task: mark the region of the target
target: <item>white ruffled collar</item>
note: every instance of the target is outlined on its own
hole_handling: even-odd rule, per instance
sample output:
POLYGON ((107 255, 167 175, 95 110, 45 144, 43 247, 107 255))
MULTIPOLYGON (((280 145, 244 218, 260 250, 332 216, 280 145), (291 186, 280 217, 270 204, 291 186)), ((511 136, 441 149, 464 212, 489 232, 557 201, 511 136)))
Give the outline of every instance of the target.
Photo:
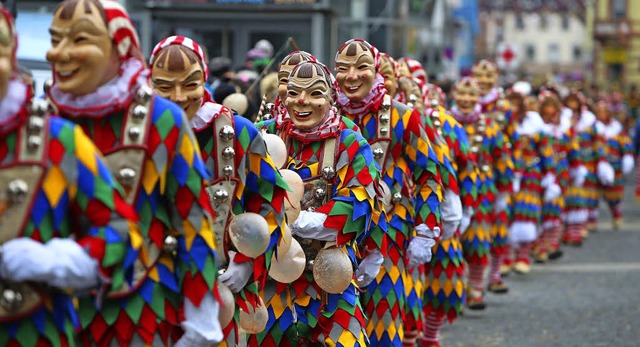
POLYGON ((6 93, 4 97, 0 102, 0 127, 11 122, 14 117, 20 112, 26 101, 27 95, 27 87, 18 79, 11 79, 8 84, 6 93))
POLYGON ((607 124, 602 123, 604 122, 598 121, 596 123, 596 130, 606 138, 608 139, 613 138, 621 133, 623 129, 620 122, 614 119, 613 119, 607 124))
POLYGON ((518 123, 517 132, 521 135, 530 135, 538 133, 543 131, 544 126, 544 122, 538 112, 532 111, 527 111, 523 120, 519 125, 518 123))
POLYGON ((498 97, 499 97, 499 93, 498 89, 494 87, 494 88, 485 95, 481 96, 479 99, 479 103, 484 106, 494 102, 497 101, 498 97))
POLYGON ((72 117, 88 117, 97 118, 112 114, 129 106, 133 99, 133 92, 139 86, 144 85, 148 85, 149 71, 145 66, 143 62, 136 58, 130 58, 123 62, 121 66, 119 76, 101 86, 95 91, 89 94, 81 96, 75 96, 71 94, 60 91, 55 83, 49 90, 49 96, 51 100, 56 106, 62 115, 72 117))
POLYGON ((205 102, 196 113, 189 121, 191 128, 197 131, 201 130, 209 126, 209 124, 223 112, 225 106, 217 103, 211 102, 205 102))

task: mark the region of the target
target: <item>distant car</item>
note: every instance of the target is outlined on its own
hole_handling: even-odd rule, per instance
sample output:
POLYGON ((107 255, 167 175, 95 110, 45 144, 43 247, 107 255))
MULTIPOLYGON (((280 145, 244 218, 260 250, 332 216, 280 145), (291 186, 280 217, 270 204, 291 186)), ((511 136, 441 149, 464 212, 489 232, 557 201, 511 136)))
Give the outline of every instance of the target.
POLYGON ((31 70, 33 75, 36 96, 41 95, 44 91, 44 83, 48 80, 52 79, 52 73, 50 64, 46 59, 46 52, 51 46, 48 30, 53 18, 53 14, 49 13, 33 12, 23 12, 19 11, 16 20, 16 26, 18 34, 18 48, 17 52, 18 64, 31 70))

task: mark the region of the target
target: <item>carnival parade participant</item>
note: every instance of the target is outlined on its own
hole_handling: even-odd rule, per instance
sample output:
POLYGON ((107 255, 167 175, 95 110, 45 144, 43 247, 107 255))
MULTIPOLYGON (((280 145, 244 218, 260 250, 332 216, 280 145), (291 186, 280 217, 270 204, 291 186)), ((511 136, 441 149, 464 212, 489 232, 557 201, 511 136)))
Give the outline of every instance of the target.
POLYGON ((572 184, 565 194, 566 210, 566 231, 562 240, 573 246, 580 246, 588 232, 587 225, 589 218, 595 216, 599 200, 599 183, 610 186, 614 181, 615 173, 611 164, 606 161, 605 152, 605 140, 595 125, 596 121, 595 115, 587 110, 583 95, 577 91, 571 91, 564 99, 565 108, 560 117, 568 119, 572 129, 578 139, 580 151, 579 156, 587 170, 587 174, 584 183, 580 186, 572 184))
MULTIPOLYGON (((142 58, 137 35, 126 11, 117 2, 96 0, 65 0, 56 8, 50 30, 52 47, 47 53, 47 59, 52 63, 54 82, 47 92, 50 101, 63 117, 79 125, 93 140, 105 156, 114 175, 126 191, 126 199, 136 210, 145 244, 134 273, 132 286, 104 299, 104 306, 111 309, 80 309, 80 320, 83 330, 78 337, 82 344, 103 346, 116 345, 140 346, 147 345, 205 346, 215 344, 223 338, 218 318, 219 304, 215 296, 217 289, 217 263, 208 196, 203 183, 208 176, 195 139, 183 110, 178 105, 153 93, 148 83, 149 73, 142 58)), ((81 302, 81 308, 89 306, 81 302)))
MULTIPOLYGON (((470 225, 462 235, 462 242, 463 250, 469 269, 469 276, 467 284, 467 305, 470 309, 481 310, 486 307, 483 294, 484 272, 488 262, 491 240, 492 225, 496 217, 507 209, 507 197, 513 191, 512 183, 515 170, 510 147, 506 138, 501 131, 499 123, 482 112, 482 108, 479 103, 480 89, 476 80, 472 78, 466 77, 458 81, 455 87, 455 104, 450 111, 454 118, 462 124, 471 142, 471 152, 476 154, 477 163, 480 170, 479 181, 480 189, 479 194, 480 204, 475 212, 470 225)), ((495 291, 504 292, 506 288, 499 278, 499 269, 500 263, 492 260, 490 275, 490 283, 495 291)))
POLYGON ((339 49, 335 57, 336 77, 339 86, 338 105, 341 113, 355 122, 373 149, 374 156, 382 171, 382 178, 388 190, 386 210, 390 243, 379 274, 362 295, 362 301, 368 317, 367 332, 373 346, 400 346, 405 338, 403 322, 407 300, 405 290, 406 269, 416 267, 431 260, 431 248, 440 234, 440 204, 443 192, 438 161, 422 125, 419 112, 392 100, 385 89, 383 76, 379 74, 380 60, 378 50, 362 39, 353 39, 344 43, 339 49))
POLYGON ((539 242, 533 253, 535 261, 544 262, 561 257, 563 253, 560 246, 566 207, 564 195, 571 184, 578 187, 583 186, 587 171, 579 155, 580 151, 577 139, 571 127, 570 118, 561 118, 562 104, 556 95, 550 92, 542 92, 539 96, 540 114, 545 124, 544 131, 551 139, 553 151, 555 158, 555 173, 558 183, 562 190, 562 194, 554 199, 543 202, 541 223, 542 231, 539 242))
POLYGON ((630 174, 635 164, 631 139, 628 135, 621 121, 615 119, 611 107, 606 101, 602 100, 596 103, 595 110, 597 121, 595 125, 597 133, 602 134, 605 142, 605 146, 604 150, 606 159, 615 170, 615 175, 613 184, 606 186, 600 185, 600 191, 609 208, 612 215, 613 229, 618 230, 621 226, 623 221, 622 208, 622 202, 624 195, 624 176, 630 174))
MULTIPOLYGON (((513 149, 518 152, 514 155, 519 160, 515 163, 518 177, 513 184, 521 186, 514 188, 512 219, 509 229, 509 241, 515 254, 514 270, 522 275, 531 272, 531 262, 530 255, 538 235, 538 229, 541 222, 543 201, 549 202, 560 196, 561 190, 556 178, 554 153, 550 138, 544 130, 544 122, 538 112, 525 110, 524 97, 520 92, 513 91, 507 96, 511 109, 510 121, 514 123, 518 137, 518 143, 513 149)), ((509 252, 505 257, 512 257, 509 252)), ((498 270, 497 276, 501 275, 498 270)))
MULTIPOLYGON (((183 107, 200 146, 203 161, 213 175, 208 184, 207 189, 212 199, 212 207, 216 216, 214 226, 221 268, 227 269, 218 279, 236 295, 235 303, 228 301, 234 320, 221 322, 225 339, 221 345, 234 346, 238 343, 238 312, 234 313, 233 307, 248 312, 248 304, 254 309, 259 306, 264 306, 258 295, 264 285, 268 270, 267 265, 271 263, 277 245, 281 242, 291 242, 281 239, 285 221, 284 206, 287 186, 268 153, 262 136, 250 121, 240 116, 234 116, 230 109, 214 102, 204 87, 208 69, 201 49, 198 43, 184 36, 173 36, 163 40, 154 47, 150 60, 152 86, 157 94, 174 102, 183 107), (251 230, 236 228, 229 230, 231 225, 239 227, 239 223, 252 224, 251 230)), ((245 331, 254 331, 260 327, 246 327, 245 331)))
MULTIPOLYGON (((0 191, 0 318, 0 344, 4 346, 76 346, 74 337, 77 326, 77 313, 70 294, 87 296, 92 291, 99 295, 112 290, 118 290, 129 281, 126 270, 136 256, 141 242, 133 209, 125 202, 122 190, 118 186, 100 152, 80 128, 72 123, 50 115, 46 103, 39 99, 32 100, 32 89, 19 79, 16 56, 17 36, 11 15, 0 3, 0 183, 3 187, 0 191)), ((99 296, 83 302, 79 309, 101 304, 99 296)), ((102 309, 113 309, 108 302, 102 302, 102 309)))
POLYGON ((369 145, 361 135, 341 125, 341 118, 333 106, 335 95, 334 80, 329 70, 321 63, 308 61, 299 63, 292 71, 288 78, 286 105, 291 121, 283 128, 278 130, 273 119, 261 124, 268 132, 277 134, 285 141, 288 160, 281 171, 299 175, 302 180, 297 186, 302 188, 291 203, 298 206, 299 215, 293 214, 290 223, 294 237, 289 254, 297 247, 298 255, 279 260, 272 265, 269 273, 273 279, 267 282, 264 292, 270 314, 265 332, 250 336, 248 346, 302 346, 311 345, 334 346, 364 346, 369 344, 365 331, 365 316, 358 297, 358 289, 352 281, 358 248, 379 254, 373 257, 363 254, 365 265, 361 264, 355 274, 357 282, 362 275, 372 281, 380 267, 382 257, 376 250, 383 246, 367 235, 367 230, 386 223, 378 202, 378 188, 379 173, 369 145))
MULTIPOLYGON (((474 153, 471 152, 471 147, 464 129, 446 110, 442 105, 447 104, 443 94, 436 85, 430 85, 428 97, 429 107, 425 112, 425 122, 428 127, 435 127, 437 136, 445 141, 449 150, 448 158, 456 175, 448 180, 457 184, 447 184, 443 176, 443 181, 451 191, 459 195, 461 202, 461 223, 445 222, 454 219, 447 215, 443 204, 442 212, 443 228, 442 236, 432 250, 433 256, 431 262, 425 265, 426 280, 423 298, 423 307, 424 321, 420 346, 439 346, 439 332, 446 318, 451 324, 462 311, 466 297, 464 281, 464 259, 460 237, 460 233, 464 233, 469 225, 472 217, 480 202, 478 198, 478 170, 474 153)), ((412 90, 419 92, 417 82, 412 90)), ((415 100, 423 100, 418 96, 415 100)))

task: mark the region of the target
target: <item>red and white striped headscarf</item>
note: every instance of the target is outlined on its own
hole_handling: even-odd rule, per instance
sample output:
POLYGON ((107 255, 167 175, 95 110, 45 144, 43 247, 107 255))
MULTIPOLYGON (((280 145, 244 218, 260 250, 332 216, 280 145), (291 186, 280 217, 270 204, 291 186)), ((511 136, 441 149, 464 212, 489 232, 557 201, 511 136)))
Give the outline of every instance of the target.
POLYGON ((121 62, 133 57, 143 60, 138 37, 136 31, 126 10, 118 2, 110 0, 100 0, 100 3, 103 7, 107 23, 108 33, 114 44, 121 62))
POLYGON ((179 45, 185 47, 194 52, 199 59, 201 64, 204 71, 204 77, 205 81, 207 80, 209 73, 208 65, 205 59, 204 51, 202 49, 200 45, 190 38, 183 36, 171 36, 160 41, 154 48, 149 59, 149 65, 152 67, 155 59, 157 55, 162 49, 171 45, 179 45))

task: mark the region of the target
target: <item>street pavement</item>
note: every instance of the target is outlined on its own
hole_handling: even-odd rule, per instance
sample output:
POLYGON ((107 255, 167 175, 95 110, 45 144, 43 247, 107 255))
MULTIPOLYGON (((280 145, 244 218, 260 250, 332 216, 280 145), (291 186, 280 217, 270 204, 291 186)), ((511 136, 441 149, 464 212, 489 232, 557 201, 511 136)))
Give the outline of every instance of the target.
POLYGON ((624 206, 625 223, 619 231, 613 231, 610 215, 605 203, 601 202, 598 232, 591 234, 581 248, 564 247, 564 256, 556 261, 540 265, 534 265, 530 274, 526 275, 511 274, 504 279, 510 290, 506 295, 486 293, 487 310, 480 312, 467 311, 451 325, 444 325, 441 335, 442 347, 528 347, 551 346, 575 347, 590 346, 624 347, 640 346, 640 203, 633 200, 633 189, 629 181, 626 191, 624 206))

